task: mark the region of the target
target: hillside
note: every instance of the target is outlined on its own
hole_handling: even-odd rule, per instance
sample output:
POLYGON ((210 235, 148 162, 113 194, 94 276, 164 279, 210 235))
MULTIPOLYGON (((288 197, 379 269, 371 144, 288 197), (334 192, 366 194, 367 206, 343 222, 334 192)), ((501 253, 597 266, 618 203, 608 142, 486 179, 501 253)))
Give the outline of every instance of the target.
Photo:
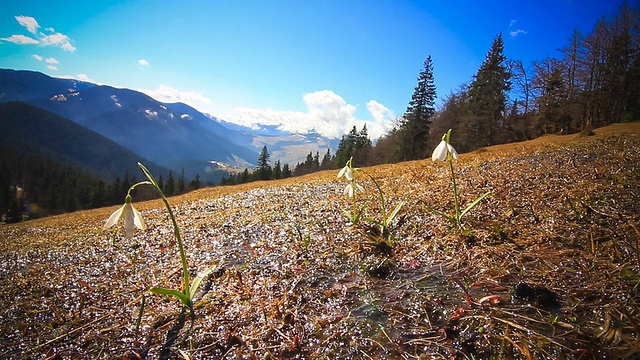
POLYGON ((71 120, 109 139, 144 158, 164 167, 179 171, 184 167, 186 176, 191 179, 198 173, 203 180, 219 181, 222 175, 208 170, 209 161, 214 160, 234 165, 244 166, 253 164, 257 158, 258 152, 243 145, 230 142, 232 132, 187 105, 181 104, 172 104, 176 111, 140 92, 72 80, 53 78, 36 72, 5 69, 0 69, 0 102, 21 101, 71 120))
POLYGON ((232 124, 202 113, 184 103, 161 103, 138 91, 94 84, 75 80, 54 78, 38 72, 6 69, 0 69, 0 103, 20 101, 62 116, 98 133, 150 161, 178 172, 184 168, 187 178, 193 178, 197 173, 203 181, 219 182, 226 172, 214 170, 208 161, 215 161, 242 169, 254 167, 262 146, 268 145, 273 161, 280 160, 293 166, 304 159, 309 152, 325 153, 327 148, 337 148, 340 139, 327 139, 315 133, 303 134, 294 134, 266 128, 256 130, 232 124))
MULTIPOLYGON (((216 270, 206 277, 196 295, 195 317, 180 317, 179 301, 148 292, 152 286, 180 288, 180 264, 171 225, 160 201, 136 203, 148 227, 130 239, 99 232, 114 207, 85 211, 0 227, 0 358, 263 358, 375 358, 619 359, 640 357, 640 122, 597 128, 594 136, 552 135, 521 143, 488 147, 460 156, 454 166, 464 206, 488 190, 492 193, 463 219, 464 229, 458 229, 424 207, 450 212, 453 206, 448 164, 426 160, 366 168, 384 190, 388 209, 402 201, 406 202, 391 230, 397 240, 390 253, 366 244, 376 238, 376 229, 351 225, 340 208, 350 209, 350 200, 343 195, 345 181, 336 179, 336 170, 283 180, 203 189, 169 200, 176 214, 192 275, 211 266, 216 270)), ((379 219, 378 198, 373 182, 362 180, 368 216, 379 219)))
POLYGON ((0 126, 3 130, 0 136, 0 148, 6 148, 24 154, 35 155, 52 158, 61 163, 74 166, 106 181, 112 181, 118 176, 123 177, 126 171, 131 173, 138 172, 137 162, 147 163, 150 170, 157 176, 161 175, 168 176, 169 170, 151 163, 112 141, 72 121, 52 113, 21 102, 0 103, 0 126))

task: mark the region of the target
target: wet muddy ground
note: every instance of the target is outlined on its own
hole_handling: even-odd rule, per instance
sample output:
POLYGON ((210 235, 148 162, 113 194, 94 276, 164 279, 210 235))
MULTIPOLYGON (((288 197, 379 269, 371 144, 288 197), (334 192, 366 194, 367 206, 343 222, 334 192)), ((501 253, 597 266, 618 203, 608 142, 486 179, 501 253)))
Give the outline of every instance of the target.
MULTIPOLYGON (((595 130, 596 136, 548 136, 529 142, 492 147, 462 155, 455 165, 463 206, 489 190, 492 194, 465 216, 460 229, 425 207, 451 213, 453 206, 448 164, 425 160, 365 169, 379 181, 389 208, 405 203, 390 230, 395 240, 390 250, 370 245, 380 239, 377 227, 364 223, 352 225, 341 209, 351 207, 342 192, 346 183, 336 178, 337 170, 292 179, 202 190, 169 200, 177 217, 191 274, 213 268, 196 293, 194 314, 183 314, 178 300, 148 292, 153 285, 180 289, 181 267, 171 223, 160 201, 134 203, 145 219, 148 229, 129 238, 101 232, 101 226, 115 207, 63 215, 0 228, 0 358, 23 359, 307 359, 394 359, 617 359, 640 357, 640 123, 630 123, 595 130)), ((381 219, 375 184, 361 177, 365 191, 358 204, 367 204, 366 216, 381 219)))

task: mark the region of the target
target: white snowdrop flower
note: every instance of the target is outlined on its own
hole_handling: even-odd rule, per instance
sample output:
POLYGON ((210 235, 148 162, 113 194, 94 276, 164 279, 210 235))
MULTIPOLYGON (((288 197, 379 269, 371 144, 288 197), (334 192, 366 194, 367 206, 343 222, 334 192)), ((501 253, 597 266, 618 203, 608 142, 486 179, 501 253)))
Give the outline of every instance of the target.
POLYGON ((338 174, 338 178, 340 178, 344 176, 347 180, 352 181, 353 181, 353 170, 349 165, 351 164, 348 164, 340 170, 338 174))
POLYGON ((348 197, 353 197, 356 191, 364 192, 364 188, 361 185, 357 184, 353 181, 352 181, 345 187, 344 192, 344 194, 350 196, 348 197))
POLYGON ((135 227, 139 229, 144 231, 145 227, 143 219, 139 212, 134 208, 131 202, 131 196, 127 195, 125 199, 125 204, 111 214, 107 221, 103 227, 103 231, 112 227, 117 224, 120 219, 124 218, 125 235, 129 238, 133 236, 133 232, 135 227))
POLYGON ((454 160, 458 158, 458 154, 454 147, 448 143, 446 139, 448 132, 443 138, 442 140, 434 150, 432 154, 432 161, 446 161, 450 153, 454 160))

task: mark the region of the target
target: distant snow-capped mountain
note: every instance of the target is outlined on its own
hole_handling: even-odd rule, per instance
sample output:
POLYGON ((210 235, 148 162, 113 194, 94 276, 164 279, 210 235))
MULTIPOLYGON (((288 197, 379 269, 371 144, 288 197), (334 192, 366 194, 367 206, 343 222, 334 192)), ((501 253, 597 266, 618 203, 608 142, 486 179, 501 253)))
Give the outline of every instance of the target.
POLYGON ((288 163, 293 166, 300 162, 304 162, 308 154, 319 152, 321 158, 329 148, 334 155, 340 141, 339 139, 331 139, 323 136, 316 132, 312 132, 303 134, 284 131, 280 130, 277 125, 263 125, 258 129, 251 128, 222 120, 208 114, 205 114, 211 119, 222 125, 226 128, 234 130, 239 134, 237 139, 240 143, 249 144, 257 150, 261 150, 263 146, 267 146, 272 160, 275 161, 280 160, 282 164, 288 163))
POLYGON ((328 148, 335 150, 339 141, 326 139, 318 134, 294 134, 281 131, 274 127, 266 127, 256 130, 230 123, 199 111, 183 103, 162 103, 138 91, 94 84, 77 80, 54 78, 38 72, 0 69, 0 102, 21 101, 67 118, 96 132, 156 164, 175 170, 185 169, 185 173, 191 177, 197 174, 201 176, 215 168, 211 164, 222 164, 239 168, 254 168, 260 150, 266 145, 270 153, 272 162, 279 161, 293 165, 304 160, 308 153, 318 151, 323 155, 328 148))

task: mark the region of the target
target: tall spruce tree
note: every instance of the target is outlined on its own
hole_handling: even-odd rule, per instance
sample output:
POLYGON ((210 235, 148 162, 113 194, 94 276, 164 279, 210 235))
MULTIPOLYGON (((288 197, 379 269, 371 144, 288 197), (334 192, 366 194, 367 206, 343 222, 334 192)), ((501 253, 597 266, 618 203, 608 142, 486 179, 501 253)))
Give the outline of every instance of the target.
POLYGON ((400 140, 397 145, 396 156, 396 160, 400 161, 420 159, 426 157, 429 151, 427 145, 431 122, 435 113, 435 101, 437 96, 433 73, 433 65, 431 56, 428 56, 424 63, 423 69, 421 70, 417 79, 418 83, 415 88, 410 102, 400 124, 399 130, 400 140))
POLYGON ((500 32, 495 38, 483 62, 469 87, 470 116, 466 119, 461 136, 465 139, 465 143, 474 144, 479 147, 501 143, 501 139, 507 102, 507 93, 510 89, 511 85, 510 81, 511 75, 507 67, 506 58, 504 54, 504 43, 500 32))
POLYGON ((174 195, 175 191, 175 181, 173 177, 172 173, 170 170, 169 175, 169 176, 165 184, 163 191, 165 195, 170 196, 174 195))
POLYGON ((337 168, 343 167, 350 158, 353 158, 353 166, 366 166, 370 164, 370 160, 372 148, 372 143, 369 138, 366 123, 360 131, 358 131, 355 125, 348 134, 343 136, 338 146, 334 160, 334 167, 337 168))
POLYGON ((354 153, 353 155, 354 159, 354 163, 360 166, 365 166, 370 164, 371 155, 372 151, 372 143, 369 137, 367 128, 365 123, 355 139, 354 153))
POLYGON ((272 175, 272 170, 269 159, 270 157, 266 145, 265 145, 261 151, 258 159, 257 166, 257 179, 262 180, 267 180, 271 179, 272 175))
POLYGON ((331 169, 332 167, 332 159, 330 149, 328 148, 321 162, 320 168, 323 170, 331 169))
POLYGON ((279 160, 277 160, 274 165, 273 170, 273 178, 276 179, 280 179, 282 178, 282 174, 281 161, 279 160))
POLYGON ((282 172, 282 178, 288 178, 292 176, 292 172, 291 171, 288 163, 286 163, 283 165, 282 172))

